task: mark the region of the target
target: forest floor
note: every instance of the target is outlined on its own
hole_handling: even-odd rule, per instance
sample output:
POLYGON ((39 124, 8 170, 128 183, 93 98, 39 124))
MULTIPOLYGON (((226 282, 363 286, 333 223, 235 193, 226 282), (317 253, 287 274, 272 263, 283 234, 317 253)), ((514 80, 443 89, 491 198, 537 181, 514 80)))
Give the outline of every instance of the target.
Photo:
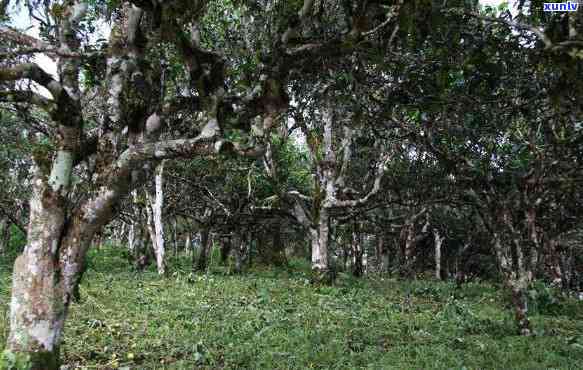
MULTIPOLYGON (((292 260, 289 269, 255 268, 241 276, 230 275, 227 268, 211 267, 207 274, 194 275, 189 272, 187 260, 171 261, 172 273, 163 280, 153 271, 138 273, 131 268, 120 252, 110 249, 91 252, 89 268, 81 287, 81 302, 72 305, 61 352, 68 369, 338 369, 577 369, 583 362, 583 302, 565 298, 543 286, 532 290, 530 305, 535 336, 517 337, 506 294, 495 285, 486 283, 468 283, 459 288, 452 283, 423 280, 408 282, 378 277, 356 279, 341 273, 336 286, 312 286, 308 279, 308 264, 292 260)), ((5 343, 8 321, 7 316, 10 280, 10 262, 0 260, 0 342, 5 343)))

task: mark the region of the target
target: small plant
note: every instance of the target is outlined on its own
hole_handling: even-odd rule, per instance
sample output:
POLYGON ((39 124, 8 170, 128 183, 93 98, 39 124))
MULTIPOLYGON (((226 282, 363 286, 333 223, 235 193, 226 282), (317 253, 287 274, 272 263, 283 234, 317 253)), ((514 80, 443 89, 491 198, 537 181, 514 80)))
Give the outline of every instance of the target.
POLYGON ((529 308, 533 313, 546 314, 557 314, 560 310, 560 306, 559 295, 556 290, 556 289, 549 286, 543 282, 535 282, 528 291, 528 302, 530 306, 529 308))

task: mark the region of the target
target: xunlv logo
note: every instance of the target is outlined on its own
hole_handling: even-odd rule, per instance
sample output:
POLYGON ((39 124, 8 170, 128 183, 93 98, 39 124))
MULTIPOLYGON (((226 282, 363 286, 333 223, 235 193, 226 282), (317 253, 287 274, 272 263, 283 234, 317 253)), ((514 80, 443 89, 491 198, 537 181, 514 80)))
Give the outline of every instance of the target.
POLYGON ((568 1, 570 2, 556 3, 544 3, 543 6, 544 6, 543 10, 546 12, 553 12, 558 11, 562 12, 566 11, 568 12, 573 11, 577 11, 579 4, 576 2, 572 2, 568 1))

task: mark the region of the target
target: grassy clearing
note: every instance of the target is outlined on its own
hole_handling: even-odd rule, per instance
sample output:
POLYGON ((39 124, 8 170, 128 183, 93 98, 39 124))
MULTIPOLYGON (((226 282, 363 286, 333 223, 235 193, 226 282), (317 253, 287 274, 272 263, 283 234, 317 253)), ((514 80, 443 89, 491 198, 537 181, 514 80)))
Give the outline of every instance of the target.
MULTIPOLYGON (((82 302, 72 306, 62 353, 65 362, 70 368, 105 369, 117 368, 136 369, 190 369, 194 368, 263 369, 357 369, 485 369, 576 369, 583 363, 583 303, 570 300, 557 301, 551 293, 543 288, 533 292, 533 306, 538 312, 532 318, 538 335, 528 338, 516 336, 509 310, 504 307, 508 299, 496 287, 486 284, 469 284, 458 290, 453 284, 422 281, 408 283, 387 279, 356 280, 341 274, 338 285, 333 287, 314 287, 309 285, 305 265, 296 260, 291 270, 257 269, 243 276, 229 276, 224 269, 216 267, 207 275, 191 275, 184 260, 167 279, 161 279, 152 271, 135 273, 117 252, 105 249, 91 256, 91 266, 81 287, 82 302)), ((9 267, 0 263, 0 311, 6 313, 9 288, 9 267)), ((5 340, 7 322, 5 314, 0 320, 0 340, 5 340)))

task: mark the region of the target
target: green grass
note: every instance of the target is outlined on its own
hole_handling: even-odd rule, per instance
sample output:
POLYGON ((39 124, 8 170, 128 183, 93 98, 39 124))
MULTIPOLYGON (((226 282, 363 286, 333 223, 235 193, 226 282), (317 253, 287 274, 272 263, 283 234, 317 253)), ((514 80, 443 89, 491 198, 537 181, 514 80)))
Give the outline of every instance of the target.
MULTIPOLYGON (((91 266, 81 286, 82 302, 71 307, 62 353, 64 361, 73 368, 102 369, 120 368, 141 369, 254 369, 550 369, 576 369, 583 363, 583 303, 569 300, 556 300, 546 305, 540 304, 532 320, 537 336, 526 338, 516 336, 506 295, 496 287, 487 283, 469 284, 458 290, 454 284, 424 281, 406 282, 376 278, 356 280, 342 273, 334 287, 310 286, 305 263, 293 261, 293 269, 279 270, 266 268, 256 269, 242 276, 229 275, 225 269, 214 267, 206 275, 193 275, 188 272, 188 260, 179 261, 168 278, 160 279, 153 271, 133 272, 120 253, 105 249, 91 254, 91 266)), ((6 313, 9 294, 9 266, 0 264, 0 311, 6 313)), ((5 340, 7 321, 4 314, 0 320, 0 340, 5 340)))

